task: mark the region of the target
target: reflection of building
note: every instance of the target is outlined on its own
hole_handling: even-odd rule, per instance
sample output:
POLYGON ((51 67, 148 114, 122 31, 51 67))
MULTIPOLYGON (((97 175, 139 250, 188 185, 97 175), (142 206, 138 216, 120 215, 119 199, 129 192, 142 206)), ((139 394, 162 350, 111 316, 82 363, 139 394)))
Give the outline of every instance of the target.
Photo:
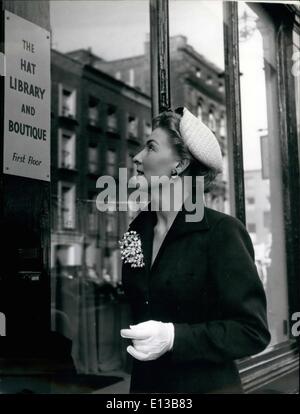
MULTIPOLYGON (((184 105, 196 115, 214 131, 220 143, 224 159, 224 171, 223 175, 215 187, 207 197, 207 205, 222 211, 229 211, 227 199, 225 182, 228 182, 227 167, 225 97, 225 89, 223 72, 204 57, 198 53, 188 44, 186 36, 179 35, 170 38, 171 94, 172 107, 184 105)), ((145 51, 143 55, 112 61, 106 61, 94 55, 90 51, 78 50, 68 53, 73 58, 87 62, 96 68, 106 72, 118 79, 150 96, 151 92, 150 79, 150 66, 149 41, 145 41, 145 51)), ((151 127, 150 123, 144 127, 151 127)))
POLYGON ((246 206, 247 228, 252 238, 254 244, 268 244, 271 230, 270 201, 270 181, 262 179, 262 169, 256 170, 248 170, 244 172, 246 195, 245 202, 246 206))
POLYGON ((267 287, 267 279, 268 269, 271 263, 271 258, 270 258, 272 239, 271 214, 270 193, 270 183, 269 179, 263 179, 263 173, 261 169, 249 170, 244 171, 245 190, 246 194, 245 200, 247 223, 247 228, 252 240, 255 252, 256 265, 260 276, 265 288, 267 287))
MULTIPOLYGON (((101 274, 104 267, 114 282, 120 275, 120 263, 117 243, 128 224, 127 213, 108 212, 103 214, 97 210, 95 200, 101 190, 96 188, 97 178, 101 175, 118 176, 118 167, 129 167, 129 174, 133 173, 132 158, 138 149, 144 135, 148 133, 151 120, 150 99, 145 94, 94 68, 83 58, 80 62, 53 50, 51 58, 52 66, 52 109, 51 113, 52 129, 52 179, 51 183, 52 203, 52 267, 57 260, 69 271, 70 275, 84 263, 91 267, 95 267, 97 273, 101 274)), ((90 52, 85 51, 87 57, 90 52)))
MULTIPOLYGON (((144 55, 110 62, 105 61, 88 50, 76 50, 65 55, 52 50, 52 169, 53 227, 52 245, 53 259, 58 252, 63 263, 67 266, 79 266, 84 262, 89 266, 95 266, 98 272, 106 270, 113 280, 118 280, 120 272, 120 265, 117 242, 127 226, 128 220, 126 213, 109 212, 100 214, 96 209, 95 200, 99 192, 96 188, 96 180, 101 175, 107 174, 113 176, 118 174, 118 167, 129 167, 129 175, 133 173, 132 158, 142 143, 142 139, 151 133, 150 88, 150 70, 149 41, 146 41, 144 55)), ((224 203, 226 196, 226 138, 224 82, 222 71, 209 62, 188 45, 185 36, 172 37, 170 46, 172 99, 173 106, 185 105, 214 131, 220 143, 224 157, 224 170, 223 181, 219 179, 211 192, 205 196, 207 205, 228 212, 228 205, 224 203)))

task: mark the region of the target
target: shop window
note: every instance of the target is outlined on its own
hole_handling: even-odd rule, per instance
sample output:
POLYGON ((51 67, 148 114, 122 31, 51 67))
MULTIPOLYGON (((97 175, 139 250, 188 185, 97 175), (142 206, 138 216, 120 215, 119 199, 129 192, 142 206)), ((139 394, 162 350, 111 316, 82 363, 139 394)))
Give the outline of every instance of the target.
MULTIPOLYGON (((267 16, 261 12, 257 13, 259 8, 238 2, 239 19, 241 23, 239 38, 240 70, 243 75, 240 77, 243 148, 243 153, 245 173, 245 197, 248 203, 252 204, 253 197, 247 183, 247 171, 258 171, 255 180, 255 189, 260 198, 264 198, 271 209, 266 216, 260 209, 257 213, 257 223, 272 224, 267 226, 255 225, 250 228, 255 251, 260 251, 260 261, 256 263, 258 268, 265 276, 265 284, 268 306, 268 318, 272 338, 270 346, 280 343, 288 339, 288 330, 284 328, 288 315, 286 254, 285 245, 283 198, 279 133, 280 129, 277 105, 278 100, 277 89, 277 66, 275 50, 276 36, 274 26, 267 16), (268 157, 262 152, 261 135, 268 136, 264 148, 268 150, 268 157), (268 172, 269 179, 263 179, 262 168, 268 172)), ((252 220, 252 213, 246 208, 246 221, 252 220)))

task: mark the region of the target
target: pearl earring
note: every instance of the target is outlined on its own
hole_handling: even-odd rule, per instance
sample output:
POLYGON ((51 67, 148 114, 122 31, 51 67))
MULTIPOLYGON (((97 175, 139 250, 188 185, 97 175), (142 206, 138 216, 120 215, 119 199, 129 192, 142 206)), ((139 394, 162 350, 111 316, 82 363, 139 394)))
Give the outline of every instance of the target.
POLYGON ((175 169, 174 168, 171 172, 171 178, 175 179, 178 175, 178 171, 175 169))

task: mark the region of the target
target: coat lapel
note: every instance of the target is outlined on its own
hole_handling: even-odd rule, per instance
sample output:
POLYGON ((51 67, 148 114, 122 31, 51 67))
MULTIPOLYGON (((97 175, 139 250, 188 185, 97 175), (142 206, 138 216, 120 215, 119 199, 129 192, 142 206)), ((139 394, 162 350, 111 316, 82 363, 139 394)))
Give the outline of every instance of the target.
POLYGON ((186 215, 195 213, 195 209, 192 213, 187 211, 183 204, 182 210, 178 211, 177 215, 165 237, 158 252, 150 271, 151 274, 154 273, 159 263, 161 257, 166 247, 169 243, 176 242, 176 240, 185 235, 195 232, 205 230, 209 228, 209 226, 205 212, 204 208, 204 215, 201 221, 197 222, 188 222, 186 219, 186 215))
POLYGON ((149 211, 145 210, 142 210, 135 219, 131 222, 129 226, 129 230, 133 230, 137 232, 141 239, 142 250, 145 264, 144 271, 147 277, 149 276, 150 269, 152 257, 152 249, 154 232, 154 228, 157 220, 155 212, 150 209, 148 204, 149 211))
POLYGON ((182 206, 182 210, 179 210, 173 222, 162 243, 152 266, 151 267, 152 255, 152 248, 153 244, 154 230, 157 220, 156 212, 151 210, 151 202, 148 205, 148 210, 142 210, 132 222, 129 227, 130 230, 135 230, 141 237, 142 248, 144 257, 145 266, 144 270, 148 279, 154 273, 159 263, 162 254, 168 244, 175 241, 184 235, 195 232, 209 229, 209 225, 206 212, 206 207, 204 207, 204 214, 201 221, 189 222, 185 219, 187 214, 195 214, 196 210, 191 211, 187 211, 185 205, 182 206))

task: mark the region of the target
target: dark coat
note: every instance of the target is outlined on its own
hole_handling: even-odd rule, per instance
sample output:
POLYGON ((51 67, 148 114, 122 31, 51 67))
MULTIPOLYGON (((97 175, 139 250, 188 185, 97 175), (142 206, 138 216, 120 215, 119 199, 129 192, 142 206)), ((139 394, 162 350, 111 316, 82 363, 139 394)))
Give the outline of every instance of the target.
POLYGON ((154 361, 139 361, 133 358, 133 365, 130 392, 177 393, 243 393, 238 371, 234 360, 258 353, 268 345, 270 338, 266 317, 266 297, 254 263, 254 252, 251 240, 244 226, 238 219, 205 207, 202 222, 186 222, 185 217, 185 207, 178 213, 164 240, 151 268, 153 231, 156 221, 156 212, 141 211, 130 225, 128 230, 135 230, 141 237, 143 253, 146 265, 142 268, 133 268, 128 264, 123 264, 122 271, 123 286, 132 310, 132 320, 134 324, 149 320, 173 322, 175 327, 175 336, 173 349, 154 361))

